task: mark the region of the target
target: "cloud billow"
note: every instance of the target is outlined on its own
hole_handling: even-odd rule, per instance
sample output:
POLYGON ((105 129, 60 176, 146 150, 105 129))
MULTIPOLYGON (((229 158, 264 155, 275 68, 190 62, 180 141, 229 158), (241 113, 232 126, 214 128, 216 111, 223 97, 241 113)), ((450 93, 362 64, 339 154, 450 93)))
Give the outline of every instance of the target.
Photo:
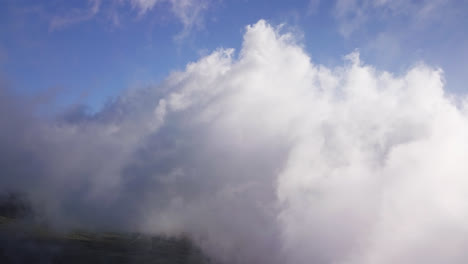
POLYGON ((377 70, 361 62, 357 51, 348 55, 343 66, 335 68, 314 65, 291 33, 283 33, 262 20, 247 27, 242 48, 237 56, 232 49, 221 49, 188 65, 184 71, 172 73, 160 86, 127 91, 120 98, 92 116, 82 113, 80 109, 51 121, 38 117, 22 105, 23 101, 2 91, 0 99, 2 129, 0 139, 1 187, 26 192, 36 203, 41 205, 47 218, 61 227, 114 228, 155 233, 188 234, 214 257, 226 263, 466 263, 467 208, 468 168, 464 159, 468 154, 468 118, 464 98, 448 95, 444 90, 443 71, 423 65, 417 65, 401 76, 377 70))

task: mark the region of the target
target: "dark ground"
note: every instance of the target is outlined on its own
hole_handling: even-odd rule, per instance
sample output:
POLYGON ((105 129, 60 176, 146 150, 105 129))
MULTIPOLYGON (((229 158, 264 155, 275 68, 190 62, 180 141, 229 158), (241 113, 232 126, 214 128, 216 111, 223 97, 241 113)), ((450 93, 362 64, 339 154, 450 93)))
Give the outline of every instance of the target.
POLYGON ((15 263, 19 264, 26 263, 64 263, 68 264, 83 263, 95 264, 113 263, 117 264, 138 263, 181 264, 199 264, 212 263, 188 238, 153 236, 138 234, 76 231, 68 233, 58 233, 42 225, 26 220, 31 213, 31 209, 23 199, 16 195, 9 194, 0 196, 0 263, 5 264, 15 263))

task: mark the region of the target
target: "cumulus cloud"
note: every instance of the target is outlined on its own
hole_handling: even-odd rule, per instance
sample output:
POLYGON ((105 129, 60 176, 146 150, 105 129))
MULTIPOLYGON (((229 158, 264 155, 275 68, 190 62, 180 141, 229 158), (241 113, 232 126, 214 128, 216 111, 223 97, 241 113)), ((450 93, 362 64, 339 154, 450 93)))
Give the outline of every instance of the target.
POLYGON ((95 115, 86 114, 79 106, 49 121, 35 115, 20 98, 16 98, 2 88, 0 96, 0 163, 2 188, 22 190, 43 207, 47 218, 55 224, 69 227, 118 228, 157 233, 188 234, 212 256, 225 263, 334 263, 342 264, 383 263, 466 263, 468 216, 467 196, 468 112, 465 98, 452 96, 444 90, 443 70, 420 64, 400 75, 379 71, 361 61, 357 52, 347 55, 342 67, 330 68, 314 64, 291 33, 279 33, 276 28, 262 20, 246 29, 241 50, 221 49, 188 65, 184 71, 173 73, 159 86, 127 91, 95 115))

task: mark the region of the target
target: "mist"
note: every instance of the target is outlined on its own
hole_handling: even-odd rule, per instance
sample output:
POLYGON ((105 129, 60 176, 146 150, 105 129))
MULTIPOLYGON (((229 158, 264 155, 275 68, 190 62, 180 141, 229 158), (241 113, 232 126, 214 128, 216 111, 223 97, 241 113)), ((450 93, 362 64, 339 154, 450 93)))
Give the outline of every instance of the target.
POLYGON ((127 90, 97 113, 89 114, 81 107, 72 107, 51 117, 40 116, 27 99, 12 94, 4 84, 0 90, 0 189, 23 191, 56 228, 112 229, 170 235, 187 234, 214 259, 226 264, 247 263, 328 263, 332 264, 415 263, 467 263, 468 205, 468 116, 466 96, 451 94, 444 90, 443 70, 420 63, 399 75, 377 69, 360 60, 358 50, 345 56, 341 67, 329 68, 314 63, 294 34, 261 20, 246 28, 241 50, 220 49, 187 65, 185 70, 171 73, 160 85, 127 90))

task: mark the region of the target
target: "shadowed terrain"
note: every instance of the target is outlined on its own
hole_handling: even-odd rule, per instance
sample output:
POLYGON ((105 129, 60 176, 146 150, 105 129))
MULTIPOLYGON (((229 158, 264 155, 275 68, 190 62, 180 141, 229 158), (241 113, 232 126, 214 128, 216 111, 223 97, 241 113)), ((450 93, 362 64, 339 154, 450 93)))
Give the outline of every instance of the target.
POLYGON ((39 224, 27 218, 33 213, 27 203, 19 196, 14 194, 0 196, 0 263, 66 263, 70 264, 77 263, 144 263, 177 264, 192 264, 213 263, 186 237, 174 237, 152 236, 133 233, 94 232, 76 231, 65 233, 56 232, 44 225, 39 224))

